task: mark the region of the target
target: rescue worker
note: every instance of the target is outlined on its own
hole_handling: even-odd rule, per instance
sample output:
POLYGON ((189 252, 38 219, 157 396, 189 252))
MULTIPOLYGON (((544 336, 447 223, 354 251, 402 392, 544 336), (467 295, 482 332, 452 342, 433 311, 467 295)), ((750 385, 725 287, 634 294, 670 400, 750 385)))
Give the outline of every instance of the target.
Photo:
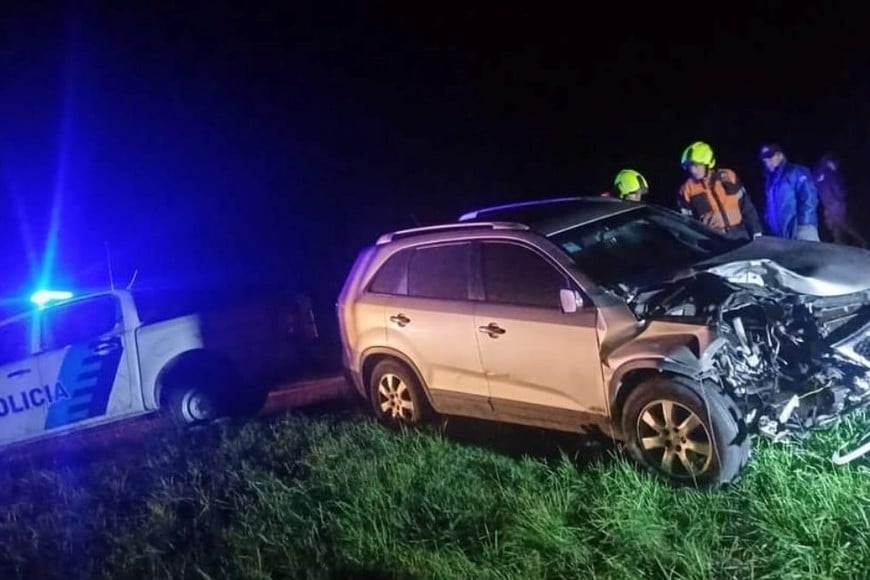
POLYGON ((686 215, 690 215, 729 238, 748 240, 762 235, 761 223, 755 207, 741 182, 734 171, 725 168, 715 169, 715 157, 712 149, 707 143, 699 141, 687 146, 682 155, 682 166, 690 175, 679 190, 678 205, 681 212, 686 215))
POLYGON ((760 157, 766 169, 765 189, 766 193, 765 220, 772 234, 777 237, 810 241, 820 241, 818 231, 818 194, 812 174, 808 168, 788 162, 782 148, 776 144, 766 144, 761 148, 760 157))
POLYGON ((638 172, 631 169, 624 169, 619 171, 615 178, 614 183, 619 198, 632 201, 642 201, 642 197, 649 192, 648 181, 638 172))
POLYGON ((855 228, 847 214, 847 192, 840 168, 840 162, 833 153, 827 153, 822 158, 816 168, 814 175, 820 201, 822 205, 825 225, 832 236, 834 242, 838 244, 847 244, 850 239, 856 245, 866 248, 867 244, 865 239, 855 228))

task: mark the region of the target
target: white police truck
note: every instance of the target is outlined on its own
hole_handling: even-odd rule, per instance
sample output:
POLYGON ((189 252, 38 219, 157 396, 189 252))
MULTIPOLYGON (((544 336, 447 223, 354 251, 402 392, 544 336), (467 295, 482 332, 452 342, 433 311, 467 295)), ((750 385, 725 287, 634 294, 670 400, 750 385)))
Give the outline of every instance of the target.
POLYGON ((254 414, 262 407, 269 387, 288 376, 304 362, 305 350, 317 336, 310 304, 304 298, 246 301, 191 313, 184 301, 167 300, 165 293, 117 290, 51 303, 28 313, 0 322, 0 447, 72 432, 162 410, 180 426, 202 423, 223 416, 254 414))

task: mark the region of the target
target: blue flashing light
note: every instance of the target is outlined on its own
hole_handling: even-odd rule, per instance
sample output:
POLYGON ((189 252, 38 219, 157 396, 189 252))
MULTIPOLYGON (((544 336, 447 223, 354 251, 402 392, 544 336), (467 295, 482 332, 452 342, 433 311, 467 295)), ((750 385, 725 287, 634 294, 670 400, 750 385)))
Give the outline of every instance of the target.
POLYGON ((73 297, 73 293, 68 291, 46 290, 39 290, 31 296, 30 301, 40 308, 47 306, 51 302, 68 300, 73 297))

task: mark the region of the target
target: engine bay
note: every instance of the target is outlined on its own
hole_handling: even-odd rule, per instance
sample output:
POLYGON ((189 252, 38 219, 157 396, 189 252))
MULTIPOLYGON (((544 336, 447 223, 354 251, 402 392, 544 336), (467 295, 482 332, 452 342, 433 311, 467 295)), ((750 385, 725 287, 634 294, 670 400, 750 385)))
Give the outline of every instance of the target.
MULTIPOLYGON (((719 273, 702 272, 652 288, 638 289, 623 296, 639 320, 668 320, 708 325, 722 338, 713 357, 717 379, 739 406, 750 429, 774 440, 780 440, 791 435, 803 437, 812 429, 830 424, 850 412, 870 405, 870 291, 833 296, 803 294, 785 286, 781 273, 762 266, 729 270, 725 276, 719 273)), ((803 289, 813 280, 802 279, 803 289)))

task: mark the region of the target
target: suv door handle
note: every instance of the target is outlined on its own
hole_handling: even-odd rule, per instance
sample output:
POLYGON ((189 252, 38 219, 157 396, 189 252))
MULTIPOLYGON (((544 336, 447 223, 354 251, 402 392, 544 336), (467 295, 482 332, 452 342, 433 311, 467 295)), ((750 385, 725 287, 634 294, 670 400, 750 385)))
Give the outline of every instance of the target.
POLYGON ((31 369, 20 369, 11 372, 7 374, 7 378, 13 378, 31 373, 31 369))
POLYGON ((399 327, 403 327, 411 322, 410 318, 401 313, 399 313, 390 317, 390 321, 396 323, 399 327))
POLYGON ((491 322, 491 323, 485 326, 479 326, 479 332, 488 334, 490 337, 495 338, 506 333, 506 330, 502 328, 495 322, 491 322))

